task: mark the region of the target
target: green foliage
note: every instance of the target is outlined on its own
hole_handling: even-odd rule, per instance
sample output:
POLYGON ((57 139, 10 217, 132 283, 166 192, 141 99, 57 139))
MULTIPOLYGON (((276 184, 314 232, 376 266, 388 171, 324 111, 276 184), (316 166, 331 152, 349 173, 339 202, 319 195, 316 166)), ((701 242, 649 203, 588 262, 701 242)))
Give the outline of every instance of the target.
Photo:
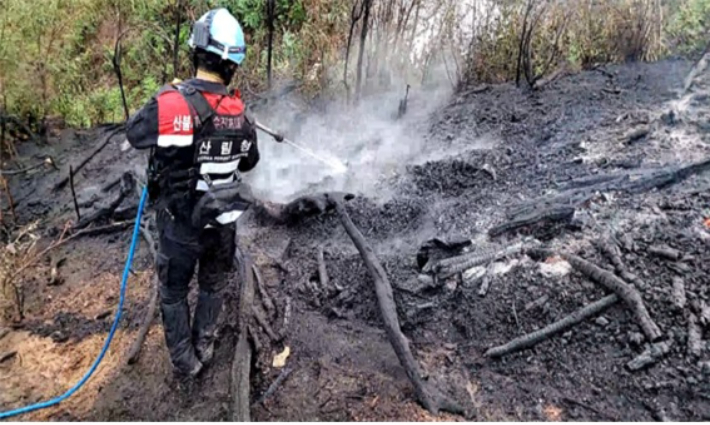
MULTIPOLYGON (((190 20, 199 17, 211 8, 221 6, 231 11, 242 23, 249 47, 246 62, 238 74, 236 84, 257 91, 265 89, 267 24, 265 0, 0 0, 0 108, 39 124, 45 116, 61 116, 72 126, 89 126, 108 121, 122 121, 124 113, 112 62, 116 39, 121 36, 121 66, 129 109, 133 111, 150 98, 162 85, 176 77, 187 78, 193 73, 187 42, 190 32, 190 20), (178 68, 173 67, 174 32, 178 3, 182 8, 183 24, 178 35, 178 68)), ((662 52, 694 53, 705 48, 710 22, 710 0, 587 0, 535 0, 548 6, 531 43, 534 52, 533 71, 540 73, 554 49, 555 35, 562 29, 558 50, 562 59, 577 67, 587 67, 599 62, 658 58, 662 52)), ((343 91, 342 72, 327 72, 342 68, 353 0, 276 0, 273 70, 276 78, 293 78, 300 82, 301 91, 308 96, 318 95, 329 85, 343 91)), ((520 36, 526 0, 497 1, 497 13, 481 24, 468 56, 467 77, 488 81, 509 81, 515 78, 520 36)), ((414 67, 426 68, 431 58, 422 52, 422 60, 411 60, 412 54, 386 59, 401 62, 397 66, 414 76, 414 67)), ((395 20, 383 25, 387 4, 398 6, 398 2, 377 2, 372 27, 389 25, 390 31, 400 23, 395 20)), ((370 57, 383 46, 376 45, 382 34, 370 34, 367 61, 378 61, 370 57)), ((422 9, 422 16, 444 4, 444 0, 422 0, 428 5, 422 9)), ((443 42, 431 42, 431 49, 436 50, 443 42)), ((438 36, 452 38, 455 34, 443 32, 438 36)), ((408 38, 411 31, 407 29, 401 32, 408 38)))
POLYGON ((710 0, 689 0, 679 3, 677 13, 673 14, 667 26, 667 32, 673 46, 678 51, 683 54, 695 54, 705 49, 709 42, 710 16, 710 0))

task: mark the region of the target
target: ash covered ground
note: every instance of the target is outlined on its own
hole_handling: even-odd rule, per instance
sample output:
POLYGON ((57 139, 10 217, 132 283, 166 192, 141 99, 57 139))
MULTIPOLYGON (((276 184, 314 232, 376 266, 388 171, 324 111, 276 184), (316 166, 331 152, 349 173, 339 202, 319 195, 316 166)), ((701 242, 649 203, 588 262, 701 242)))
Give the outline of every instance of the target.
MULTIPOLYGON (((708 108, 710 74, 704 70, 686 81, 693 64, 682 60, 607 67, 565 77, 534 93, 507 85, 465 88, 448 96, 415 91, 406 118, 392 125, 396 102, 378 101, 381 107, 336 120, 333 111, 308 116, 297 129, 285 117, 280 125, 302 140, 309 134, 319 135, 305 144, 350 161, 350 173, 338 179, 264 140, 264 159, 251 181, 262 197, 281 202, 305 193, 344 190, 359 196, 347 205, 350 216, 373 247, 391 281, 403 330, 426 377, 466 407, 471 420, 710 420, 710 313, 708 309, 709 175, 694 171, 641 189, 630 184, 662 170, 710 159, 708 108), (611 293, 557 257, 539 259, 516 253, 443 280, 422 277, 421 248, 432 240, 471 241, 469 250, 485 250, 534 239, 557 253, 577 255, 612 273, 616 268, 597 248, 598 240, 614 243, 651 317, 661 330, 665 353, 643 368, 631 371, 628 364, 653 346, 623 301, 533 347, 495 359, 484 356, 487 350, 548 325, 611 293), (512 227, 499 226, 561 201, 573 214, 512 227), (676 258, 654 254, 657 247, 667 248, 676 258), (627 191, 603 182, 625 182, 627 191)), ((329 213, 287 226, 262 219, 253 212, 243 217, 239 231, 242 248, 254 258, 277 308, 272 323, 277 333, 287 303, 293 312, 283 341, 271 344, 261 329, 256 331, 261 347, 253 362, 252 395, 256 403, 282 371, 272 367, 273 356, 289 346, 288 376, 267 400, 251 408, 256 420, 461 420, 466 418, 443 414, 435 418, 417 404, 415 394, 384 333, 373 285, 365 266, 335 214, 329 213), (332 289, 319 287, 318 250, 322 248, 332 289)), ((61 248, 28 279, 27 316, 24 325, 0 339, 0 351, 17 350, 18 356, 0 365, 0 406, 13 407, 58 394, 80 376, 96 355, 117 297, 118 281, 130 235, 126 233, 80 239, 61 248), (62 286, 47 286, 46 275, 53 261, 65 257, 62 286)), ((80 395, 57 408, 30 415, 29 419, 151 420, 226 420, 231 406, 229 379, 235 339, 233 327, 227 326, 219 345, 216 362, 190 391, 178 391, 173 384, 159 320, 153 324, 138 364, 125 366, 125 355, 148 305, 152 259, 144 246, 138 253, 123 326, 103 368, 80 395)), ((74 213, 68 189, 53 195, 52 185, 65 175, 44 168, 11 180, 21 221, 41 220, 44 235, 50 240, 74 213)), ((115 141, 77 175, 77 195, 86 212, 98 207, 114 189, 101 189, 128 169, 142 171, 144 156, 115 141)), ((23 159, 28 165, 51 154, 58 164, 69 164, 99 142, 101 130, 78 132, 66 130, 46 146, 24 146, 23 159)))

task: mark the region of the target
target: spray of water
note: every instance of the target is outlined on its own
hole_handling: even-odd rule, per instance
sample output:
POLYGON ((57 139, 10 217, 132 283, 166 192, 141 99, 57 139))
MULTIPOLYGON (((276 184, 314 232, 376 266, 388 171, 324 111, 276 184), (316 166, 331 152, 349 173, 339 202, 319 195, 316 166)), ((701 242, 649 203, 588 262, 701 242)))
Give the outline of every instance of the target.
POLYGON ((258 195, 271 201, 284 202, 308 192, 325 191, 346 191, 381 198, 390 194, 388 188, 380 183, 401 171, 408 165, 420 161, 425 157, 435 155, 438 146, 431 146, 428 142, 430 115, 446 103, 452 92, 451 81, 442 69, 441 77, 435 76, 426 88, 415 87, 410 93, 407 114, 401 119, 397 119, 398 106, 405 93, 406 82, 394 83, 388 91, 365 97, 356 107, 335 103, 317 111, 303 113, 286 101, 258 114, 259 120, 282 132, 302 148, 283 143, 276 143, 265 133, 260 133, 260 149, 262 153, 262 163, 246 177, 258 195))

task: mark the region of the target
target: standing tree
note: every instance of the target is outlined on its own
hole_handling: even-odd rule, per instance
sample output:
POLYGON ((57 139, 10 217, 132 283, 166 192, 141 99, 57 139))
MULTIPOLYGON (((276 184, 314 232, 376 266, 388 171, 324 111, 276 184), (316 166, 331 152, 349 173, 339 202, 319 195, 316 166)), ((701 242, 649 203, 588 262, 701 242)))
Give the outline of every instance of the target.
POLYGON ((373 0, 363 0, 363 6, 364 12, 362 28, 360 38, 360 49, 358 55, 356 87, 356 98, 359 102, 362 94, 362 75, 364 59, 364 55, 369 27, 369 22, 373 0))
POLYGON ((347 103, 350 104, 350 88, 348 82, 348 68, 353 36, 357 24, 362 17, 364 6, 364 0, 362 1, 355 0, 352 7, 351 13, 350 26, 346 50, 344 68, 343 82, 345 86, 347 103))

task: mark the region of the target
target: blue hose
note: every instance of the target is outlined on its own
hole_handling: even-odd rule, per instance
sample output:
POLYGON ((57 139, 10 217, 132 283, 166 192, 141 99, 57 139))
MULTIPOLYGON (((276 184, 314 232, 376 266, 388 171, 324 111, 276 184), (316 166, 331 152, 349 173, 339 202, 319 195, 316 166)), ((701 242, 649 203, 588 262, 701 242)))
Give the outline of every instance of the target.
POLYGON ((18 415, 42 409, 56 405, 72 396, 76 392, 87 382, 100 364, 106 353, 111 343, 121 318, 128 278, 130 273, 132 263, 139 236, 141 219, 147 196, 147 188, 144 188, 141 197, 136 218, 133 234, 127 260, 124 268, 120 291, 120 297, 117 311, 110 331, 99 355, 85 375, 70 389, 65 393, 53 399, 12 410, 0 412, 0 419, 6 419, 18 415))

